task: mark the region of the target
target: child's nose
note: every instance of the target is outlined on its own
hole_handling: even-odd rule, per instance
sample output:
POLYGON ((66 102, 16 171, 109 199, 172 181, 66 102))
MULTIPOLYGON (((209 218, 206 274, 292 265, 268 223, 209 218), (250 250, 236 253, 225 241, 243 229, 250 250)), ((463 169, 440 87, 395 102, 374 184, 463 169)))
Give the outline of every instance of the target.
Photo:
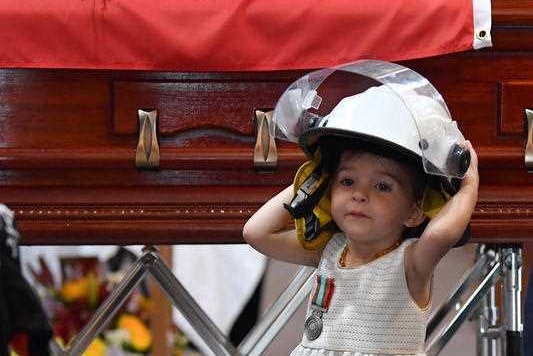
POLYGON ((352 194, 352 199, 355 201, 360 202, 364 202, 368 200, 368 195, 366 189, 363 187, 359 186, 355 188, 354 187, 352 194))

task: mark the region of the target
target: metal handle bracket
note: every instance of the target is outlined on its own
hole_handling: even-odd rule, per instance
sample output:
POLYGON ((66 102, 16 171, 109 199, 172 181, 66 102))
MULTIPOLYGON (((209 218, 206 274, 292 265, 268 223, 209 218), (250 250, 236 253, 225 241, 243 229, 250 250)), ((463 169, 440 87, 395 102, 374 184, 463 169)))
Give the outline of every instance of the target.
POLYGON ((533 172, 533 109, 525 109, 525 126, 527 133, 527 138, 524 155, 525 165, 529 173, 533 172))
POLYGON ((273 111, 254 110, 257 136, 254 151, 254 167, 260 169, 273 169, 277 167, 278 156, 276 144, 274 137, 270 134, 270 126, 273 125, 272 119, 273 111))
POLYGON ((138 142, 136 152, 135 163, 138 168, 145 169, 153 169, 159 167, 160 157, 160 152, 157 134, 157 122, 158 114, 157 110, 146 111, 139 108, 138 113, 138 142))

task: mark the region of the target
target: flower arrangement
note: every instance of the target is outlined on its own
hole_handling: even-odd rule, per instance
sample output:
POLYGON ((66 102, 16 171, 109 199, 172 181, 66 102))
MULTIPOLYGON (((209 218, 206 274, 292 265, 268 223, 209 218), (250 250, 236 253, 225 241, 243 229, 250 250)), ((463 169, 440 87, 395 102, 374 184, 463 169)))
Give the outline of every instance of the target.
MULTIPOLYGON (((115 272, 106 271, 106 266, 99 262, 97 258, 77 258, 61 259, 62 281, 58 288, 44 260, 40 260, 41 268, 40 273, 32 272, 36 280, 40 285, 40 293, 45 308, 48 312, 53 327, 55 340, 61 345, 67 345, 72 339, 87 324, 100 303, 109 295, 115 285, 122 279, 122 269, 115 272)), ((117 313, 105 331, 94 339, 82 356, 126 356, 149 355, 153 345, 153 341, 150 328, 149 317, 152 305, 146 285, 142 285, 133 291, 126 302, 117 313)), ((181 356, 188 345, 187 338, 178 328, 173 327, 172 356, 181 356)))

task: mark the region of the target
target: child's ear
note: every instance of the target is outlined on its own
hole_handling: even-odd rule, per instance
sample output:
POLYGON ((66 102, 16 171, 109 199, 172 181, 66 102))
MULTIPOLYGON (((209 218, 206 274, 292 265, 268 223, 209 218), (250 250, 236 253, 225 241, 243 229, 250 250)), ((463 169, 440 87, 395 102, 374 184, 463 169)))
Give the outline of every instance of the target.
POLYGON ((421 224, 426 218, 425 214, 423 213, 421 209, 421 205, 417 203, 414 203, 412 209, 411 208, 411 213, 407 220, 403 223, 407 227, 415 227, 421 224))

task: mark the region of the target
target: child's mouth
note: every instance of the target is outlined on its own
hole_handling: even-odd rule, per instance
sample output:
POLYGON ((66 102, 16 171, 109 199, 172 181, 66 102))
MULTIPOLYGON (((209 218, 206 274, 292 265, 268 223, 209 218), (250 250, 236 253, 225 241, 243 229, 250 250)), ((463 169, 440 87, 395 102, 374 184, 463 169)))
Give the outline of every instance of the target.
POLYGON ((367 218, 369 217, 365 214, 361 212, 357 211, 350 211, 348 215, 355 218, 367 218))

